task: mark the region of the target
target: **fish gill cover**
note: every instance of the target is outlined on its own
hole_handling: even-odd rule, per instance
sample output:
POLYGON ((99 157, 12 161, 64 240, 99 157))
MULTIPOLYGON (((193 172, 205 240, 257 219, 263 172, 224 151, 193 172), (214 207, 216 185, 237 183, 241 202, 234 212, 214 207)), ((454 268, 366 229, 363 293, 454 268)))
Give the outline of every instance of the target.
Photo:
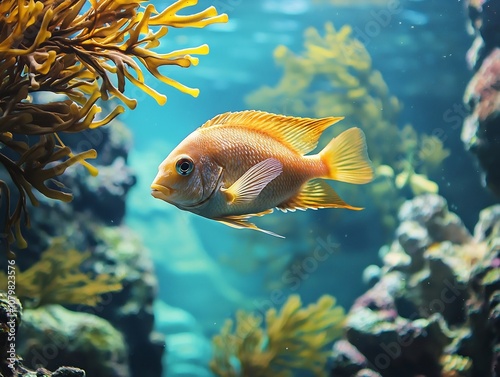
POLYGON ((103 126, 125 110, 120 104, 103 116, 96 101, 117 98, 132 110, 136 107, 137 101, 124 95, 126 83, 131 83, 156 99, 159 104, 166 103, 166 96, 157 92, 146 83, 142 69, 147 69, 157 80, 196 97, 199 91, 183 85, 159 72, 161 66, 176 65, 183 68, 198 64, 198 59, 190 54, 208 54, 208 46, 204 45, 160 54, 154 51, 170 28, 201 27, 214 23, 227 21, 227 14, 218 14, 214 6, 191 15, 177 15, 179 11, 196 3, 196 1, 178 0, 159 12, 152 4, 142 5, 144 0, 52 0, 36 1, 7 0, 0 3, 0 163, 9 175, 8 179, 0 179, 0 209, 2 213, 2 235, 0 240, 8 250, 15 241, 20 248, 26 247, 26 242, 21 233, 22 219, 28 228, 30 223, 27 208, 28 200, 37 207, 36 191, 49 198, 68 202, 73 198, 56 179, 69 167, 76 163, 83 163, 94 176, 98 171, 85 160, 96 157, 96 151, 91 149, 75 154, 62 143, 58 133, 74 133, 103 126), (64 95, 65 99, 36 104, 30 96, 39 92, 48 92, 64 95), (13 194, 8 186, 15 187, 13 194), (47 183, 54 180, 55 185, 47 183))

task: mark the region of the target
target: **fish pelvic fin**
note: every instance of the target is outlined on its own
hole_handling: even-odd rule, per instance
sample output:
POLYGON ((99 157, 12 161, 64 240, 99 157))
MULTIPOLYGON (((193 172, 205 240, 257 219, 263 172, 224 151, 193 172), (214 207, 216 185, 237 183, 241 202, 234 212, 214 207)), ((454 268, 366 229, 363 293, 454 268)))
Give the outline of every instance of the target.
POLYGON ((344 208, 352 210, 361 210, 364 208, 352 206, 343 201, 333 188, 324 181, 320 179, 312 179, 303 185, 300 192, 295 196, 280 204, 277 208, 284 212, 289 211, 312 209, 329 208, 344 208))
POLYGON ((327 175, 321 178, 331 179, 348 183, 359 184, 363 184, 371 182, 374 176, 372 164, 368 156, 365 135, 361 129, 354 127, 345 131, 335 138, 330 141, 329 143, 319 154, 321 160, 328 169, 327 175))
POLYGON ((278 238, 286 238, 273 232, 259 228, 254 224, 247 221, 247 219, 253 216, 263 216, 273 212, 273 208, 268 210, 254 214, 248 214, 237 216, 228 216, 220 218, 213 219, 228 226, 238 229, 250 229, 262 232, 278 238))
POLYGON ((235 204, 248 203, 255 199, 266 186, 274 179, 282 173, 283 166, 279 161, 273 158, 269 158, 262 161, 253 166, 247 171, 227 189, 221 188, 229 205, 230 204, 235 204))
POLYGON ((343 119, 343 117, 331 117, 315 119, 313 118, 305 118, 273 114, 261 111, 248 110, 239 112, 229 112, 218 115, 205 123, 199 128, 219 127, 230 126, 235 127, 239 127, 264 133, 286 145, 293 150, 302 155, 310 152, 316 147, 319 139, 323 131, 335 123, 343 119))

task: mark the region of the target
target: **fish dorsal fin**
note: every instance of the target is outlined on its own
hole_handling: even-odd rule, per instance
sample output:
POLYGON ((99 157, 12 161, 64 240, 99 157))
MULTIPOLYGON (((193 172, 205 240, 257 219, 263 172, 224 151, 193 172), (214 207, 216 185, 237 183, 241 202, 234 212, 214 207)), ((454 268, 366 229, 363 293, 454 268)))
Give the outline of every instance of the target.
POLYGON ((228 216, 220 218, 213 219, 228 226, 239 229, 245 228, 259 231, 279 238, 285 238, 282 236, 277 234, 270 231, 259 228, 254 224, 247 221, 248 218, 255 216, 263 216, 273 212, 273 209, 269 209, 259 213, 252 214, 248 214, 236 216, 228 216))
POLYGON ((282 173, 282 163, 273 158, 269 158, 253 166, 246 172, 235 182, 228 189, 222 189, 229 204, 238 204, 250 202, 256 198, 260 193, 271 181, 282 173))
POLYGON ((319 138, 324 130, 335 123, 343 119, 343 117, 330 117, 317 119, 296 117, 280 115, 259 111, 250 110, 238 112, 229 112, 218 115, 205 123, 200 128, 228 126, 242 127, 264 133, 283 143, 302 155, 312 151, 317 145, 319 138))
POLYGON ((345 208, 353 210, 361 210, 362 208, 358 207, 354 207, 344 202, 331 186, 330 186, 324 181, 320 179, 313 179, 304 184, 304 185, 299 193, 295 196, 277 206, 277 208, 284 212, 289 211, 325 208, 345 208))

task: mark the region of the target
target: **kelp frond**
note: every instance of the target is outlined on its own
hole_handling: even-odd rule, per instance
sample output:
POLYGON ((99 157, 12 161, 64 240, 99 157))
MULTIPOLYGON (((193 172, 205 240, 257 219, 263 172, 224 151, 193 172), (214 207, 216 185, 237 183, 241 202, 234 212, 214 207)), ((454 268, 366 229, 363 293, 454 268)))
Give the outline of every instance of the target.
POLYGON ((275 309, 268 310, 265 317, 265 330, 261 329, 262 318, 255 314, 239 311, 236 315, 236 321, 233 328, 233 320, 227 320, 220 333, 213 338, 214 350, 214 356, 210 364, 213 372, 219 377, 290 377, 298 375, 306 370, 319 377, 326 376, 325 366, 329 351, 324 348, 341 334, 345 317, 343 309, 335 305, 335 299, 331 296, 326 295, 321 297, 318 302, 303 309, 299 296, 291 295, 278 314, 275 309))
MULTIPOLYGON (((82 264, 91 256, 89 252, 83 253, 73 249, 68 249, 61 239, 54 239, 49 248, 43 252, 40 260, 24 271, 20 271, 16 266, 16 295, 22 302, 24 306, 35 307, 52 304, 79 304, 93 306, 97 305, 102 294, 122 290, 121 277, 114 276, 107 274, 97 274, 85 273, 81 271, 82 264)), ((5 289, 7 285, 7 275, 0 270, 0 289, 5 289)))
POLYGON ((472 373, 472 361, 470 358, 458 355, 457 354, 451 355, 445 354, 440 359, 441 367, 442 365, 441 377, 469 377, 472 373))
POLYGON ((33 193, 34 188, 47 197, 66 201, 71 199, 71 195, 60 190, 47 187, 45 183, 63 173, 66 168, 81 161, 94 174, 98 173, 84 160, 96 157, 93 149, 75 155, 61 143, 56 133, 67 132, 73 133, 103 126, 125 110, 123 106, 117 106, 106 115, 100 117, 101 108, 96 104, 98 100, 118 99, 131 109, 136 107, 138 101, 125 95, 126 82, 130 82, 163 105, 167 97, 146 84, 142 68, 147 69, 157 80, 196 97, 199 90, 185 86, 159 72, 160 67, 174 65, 186 67, 198 64, 198 59, 190 54, 208 54, 207 44, 162 54, 154 51, 170 27, 202 27, 214 23, 227 21, 227 15, 220 14, 212 6, 194 15, 178 15, 179 11, 196 4, 197 0, 178 0, 160 12, 151 4, 143 6, 144 0, 5 0, 0 2, 0 161, 19 193, 16 207, 11 211, 11 196, 5 180, 0 180, 0 210, 5 219, 3 237, 9 245, 17 239, 19 247, 26 246, 20 231, 22 217, 29 226, 26 208, 28 199, 36 206, 37 201, 33 193), (31 100, 33 93, 46 92, 64 95, 64 99, 43 103, 36 103, 31 100))

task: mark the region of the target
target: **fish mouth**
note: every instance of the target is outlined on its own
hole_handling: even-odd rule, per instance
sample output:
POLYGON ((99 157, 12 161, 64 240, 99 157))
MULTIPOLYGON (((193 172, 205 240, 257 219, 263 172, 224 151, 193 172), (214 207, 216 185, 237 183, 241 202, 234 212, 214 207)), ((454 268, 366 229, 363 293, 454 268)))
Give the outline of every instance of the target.
POLYGON ((152 184, 151 187, 151 195, 156 198, 161 200, 168 201, 168 197, 169 197, 172 191, 172 189, 168 188, 168 187, 157 184, 152 184))

